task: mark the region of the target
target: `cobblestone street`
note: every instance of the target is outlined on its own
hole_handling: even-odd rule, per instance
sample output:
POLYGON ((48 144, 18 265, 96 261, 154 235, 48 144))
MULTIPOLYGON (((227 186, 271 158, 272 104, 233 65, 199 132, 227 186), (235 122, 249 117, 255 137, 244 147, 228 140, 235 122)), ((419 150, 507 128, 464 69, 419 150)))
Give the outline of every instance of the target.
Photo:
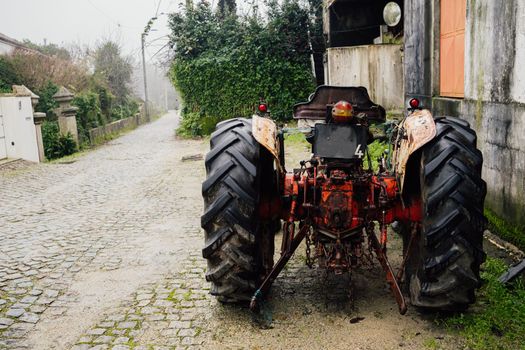
MULTIPOLYGON (((385 285, 382 271, 377 266, 354 277, 352 299, 348 298, 348 288, 341 282, 323 278, 318 271, 304 266, 304 253, 300 250, 277 281, 261 318, 254 320, 247 309, 219 305, 208 293, 208 285, 204 279, 205 263, 200 254, 204 238, 199 225, 202 211, 201 184, 205 174, 202 161, 181 161, 182 157, 207 152, 207 140, 177 140, 174 135, 178 117, 171 113, 91 152, 58 162, 35 165, 10 165, 0 169, 0 349, 168 349, 172 348, 291 349, 311 348, 394 349, 421 349, 426 340, 433 339, 444 347, 454 348, 454 338, 435 326, 431 319, 412 309, 404 316, 398 315, 396 303, 385 285)), ((393 265, 399 264, 400 241, 393 239, 391 250, 393 265)))

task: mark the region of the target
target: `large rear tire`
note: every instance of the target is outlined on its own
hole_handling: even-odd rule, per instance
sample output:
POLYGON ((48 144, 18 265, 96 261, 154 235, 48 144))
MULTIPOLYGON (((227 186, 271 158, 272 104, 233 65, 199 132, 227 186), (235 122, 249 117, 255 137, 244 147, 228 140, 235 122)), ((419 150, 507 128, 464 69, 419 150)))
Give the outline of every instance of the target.
POLYGON ((210 150, 205 159, 207 177, 202 186, 202 192, 204 200, 204 213, 201 218, 201 225, 205 232, 205 246, 202 251, 208 265, 205 279, 211 283, 211 294, 217 296, 221 302, 240 302, 249 301, 257 285, 273 263, 274 239, 274 231, 271 224, 263 222, 258 218, 258 211, 262 190, 271 192, 273 176, 273 157, 252 137, 252 120, 239 118, 225 121, 217 124, 215 132, 211 135, 210 150))
MULTIPOLYGON (((454 311, 464 309, 475 300, 474 290, 480 285, 479 267, 485 258, 482 246, 483 234, 486 224, 486 220, 483 214, 484 199, 486 194, 486 184, 481 178, 482 154, 476 147, 476 135, 466 122, 454 117, 436 118, 437 136, 422 149, 419 167, 420 196, 423 208, 423 221, 418 243, 409 258, 406 274, 412 304, 422 308, 454 311)), ((409 238, 406 234, 405 241, 409 238)))

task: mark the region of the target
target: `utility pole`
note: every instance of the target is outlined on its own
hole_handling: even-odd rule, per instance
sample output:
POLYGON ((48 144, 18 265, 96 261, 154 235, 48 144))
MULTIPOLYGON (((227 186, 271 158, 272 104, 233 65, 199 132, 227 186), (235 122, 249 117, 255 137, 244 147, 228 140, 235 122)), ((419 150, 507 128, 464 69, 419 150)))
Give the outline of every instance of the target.
POLYGON ((168 110, 168 83, 166 79, 164 82, 164 90, 165 104, 165 108, 167 112, 168 110))
POLYGON ((151 121, 150 116, 148 102, 148 98, 147 77, 147 73, 145 55, 145 37, 147 33, 145 32, 141 34, 142 59, 143 67, 144 88, 145 104, 145 112, 147 121, 149 122, 151 121))

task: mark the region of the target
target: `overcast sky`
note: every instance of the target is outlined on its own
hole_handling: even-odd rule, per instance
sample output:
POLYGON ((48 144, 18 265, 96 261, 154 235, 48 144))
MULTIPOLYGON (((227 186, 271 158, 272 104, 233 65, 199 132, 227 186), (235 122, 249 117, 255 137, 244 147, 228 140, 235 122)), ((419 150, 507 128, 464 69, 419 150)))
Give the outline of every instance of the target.
MULTIPOLYGON (((148 38, 148 46, 146 51, 148 59, 153 56, 166 44, 167 40, 165 36, 169 33, 167 25, 167 16, 160 14, 180 11, 181 5, 186 0, 0 0, 0 32, 19 41, 26 39, 42 44, 46 38, 47 43, 53 43, 65 46, 72 43, 94 47, 98 41, 104 38, 109 38, 120 41, 125 53, 132 55, 136 61, 140 61, 140 35, 150 18, 160 13, 148 38)), ((246 0, 237 0, 237 6, 242 10, 246 5, 246 0)), ((215 4, 218 0, 209 0, 211 4, 215 4)))
MULTIPOLYGON (((179 4, 184 0, 0 0, 0 32, 19 41, 26 39, 42 44, 45 38, 48 42, 64 45, 72 43, 94 46, 100 39, 109 38, 119 41, 127 54, 132 54, 135 60, 140 60, 140 35, 149 19, 157 13, 166 13, 180 10, 179 4)), ((150 32, 147 52, 149 57, 153 55, 167 42, 166 38, 151 42, 155 39, 168 34, 167 17, 161 14, 153 27, 155 31, 150 32)))

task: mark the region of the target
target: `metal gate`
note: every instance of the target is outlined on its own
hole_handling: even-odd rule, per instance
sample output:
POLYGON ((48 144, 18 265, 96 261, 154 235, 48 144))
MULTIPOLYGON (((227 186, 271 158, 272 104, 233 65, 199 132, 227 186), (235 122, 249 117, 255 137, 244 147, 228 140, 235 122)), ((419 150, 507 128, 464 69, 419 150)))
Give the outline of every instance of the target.
POLYGON ((7 158, 7 150, 6 145, 4 123, 4 119, 3 115, 0 114, 0 160, 6 158, 7 158))

